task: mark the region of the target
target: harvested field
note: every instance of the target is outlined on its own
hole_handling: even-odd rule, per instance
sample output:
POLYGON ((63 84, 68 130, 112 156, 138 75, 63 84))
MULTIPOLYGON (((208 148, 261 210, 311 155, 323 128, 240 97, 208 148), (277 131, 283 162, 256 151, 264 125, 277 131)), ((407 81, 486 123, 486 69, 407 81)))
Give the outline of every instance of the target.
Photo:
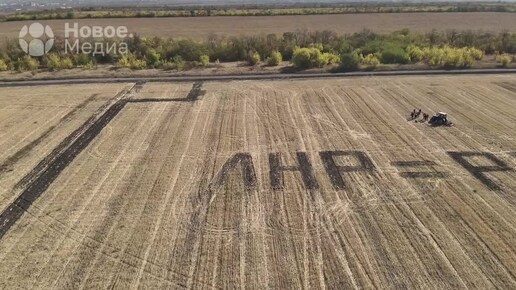
MULTIPOLYGON (((441 76, 437 77, 398 77, 284 81, 247 81, 196 83, 159 83, 137 84, 128 95, 121 94, 128 86, 120 85, 110 98, 124 96, 112 106, 101 110, 78 136, 40 171, 20 185, 22 197, 13 209, 22 208, 14 223, 4 221, 9 214, 3 210, 0 219, 0 287, 5 289, 22 288, 239 288, 305 289, 310 288, 346 289, 351 288, 516 288, 516 157, 516 82, 512 76, 441 76), (414 107, 427 112, 448 111, 454 127, 434 127, 406 119, 414 107)), ((2 99, 8 94, 27 97, 40 112, 45 101, 20 89, 0 88, 2 99)), ((32 167, 50 153, 38 143, 27 157, 32 167)), ((12 163, 19 181, 28 171, 16 168, 30 165, 28 161, 12 163)), ((12 105, 5 116, 2 110, 0 127, 16 114, 12 105)), ((66 99, 69 93, 55 89, 55 99, 66 99)), ((106 93, 115 87, 106 85, 97 87, 106 93)), ((55 136, 57 145, 66 137, 55 136)), ((50 95, 52 88, 40 88, 50 95)))
MULTIPOLYGON (((445 31, 451 28, 461 31, 467 30, 496 32, 509 31, 516 31, 516 17, 513 13, 478 12, 480 13, 408 13, 317 15, 279 16, 237 16, 215 17, 155 18, 107 19, 53 20, 40 22, 50 25, 58 36, 64 37, 65 23, 77 23, 81 26, 85 25, 116 26, 127 26, 130 32, 146 36, 175 37, 184 37, 205 40, 208 35, 213 34, 228 36, 269 34, 279 34, 301 30, 317 31, 329 30, 341 33, 351 33, 369 29, 378 33, 388 33, 406 28, 420 32, 428 32, 434 29, 445 31)), ((0 40, 7 38, 17 38, 21 27, 32 22, 1 22, 0 27, 0 40)))
POLYGON ((117 93, 130 88, 131 84, 111 85, 78 85, 71 88, 67 86, 32 87, 22 87, 2 89, 0 95, 0 208, 4 209, 7 205, 15 199, 20 188, 20 177, 24 176, 32 170, 44 156, 50 155, 60 142, 68 136, 74 135, 78 136, 82 132, 79 128, 101 108, 110 106, 117 93))

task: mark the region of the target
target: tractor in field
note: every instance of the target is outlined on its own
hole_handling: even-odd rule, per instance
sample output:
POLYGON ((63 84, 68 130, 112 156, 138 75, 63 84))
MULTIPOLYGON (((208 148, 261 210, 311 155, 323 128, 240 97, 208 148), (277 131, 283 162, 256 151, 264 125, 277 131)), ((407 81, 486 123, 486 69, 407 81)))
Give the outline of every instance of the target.
POLYGON ((454 124, 448 120, 448 116, 447 113, 442 112, 438 112, 430 119, 428 123, 433 126, 451 126, 454 124))

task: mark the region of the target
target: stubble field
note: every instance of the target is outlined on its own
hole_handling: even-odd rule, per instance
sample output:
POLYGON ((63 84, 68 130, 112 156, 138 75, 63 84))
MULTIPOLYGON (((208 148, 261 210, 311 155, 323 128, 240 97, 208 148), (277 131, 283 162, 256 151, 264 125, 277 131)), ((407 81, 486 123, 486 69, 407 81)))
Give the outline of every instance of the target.
MULTIPOLYGON (((445 31, 452 28, 462 32, 466 30, 496 32, 508 31, 512 32, 516 31, 516 18, 513 13, 478 12, 479 13, 388 13, 325 15, 269 16, 238 16, 204 17, 152 18, 104 19, 80 19, 41 21, 41 23, 50 25, 57 36, 64 37, 65 23, 69 23, 73 28, 73 23, 78 23, 80 27, 85 26, 127 26, 130 32, 145 36, 152 36, 182 38, 190 38, 198 40, 204 40, 213 33, 222 36, 257 35, 266 34, 279 34, 301 30, 318 31, 327 30, 334 31, 340 34, 359 32, 366 28, 377 33, 389 33, 406 28, 419 32, 429 32, 433 29, 440 31, 445 31)), ((0 22, 0 43, 8 39, 17 39, 21 28, 25 25, 31 25, 31 21, 25 22, 0 22)))
POLYGON ((54 127, 52 138, 35 145, 0 175, 2 190, 0 225, 0 287, 5 289, 24 288, 119 288, 249 288, 293 289, 406 288, 516 288, 516 146, 516 81, 510 76, 441 76, 437 77, 402 77, 189 83, 158 83, 60 87, 0 88, 0 127, 6 127, 0 164, 54 127), (434 127, 406 119, 414 107, 427 112, 444 111, 450 114, 454 127, 434 127), (96 93, 95 102, 81 105, 96 93))

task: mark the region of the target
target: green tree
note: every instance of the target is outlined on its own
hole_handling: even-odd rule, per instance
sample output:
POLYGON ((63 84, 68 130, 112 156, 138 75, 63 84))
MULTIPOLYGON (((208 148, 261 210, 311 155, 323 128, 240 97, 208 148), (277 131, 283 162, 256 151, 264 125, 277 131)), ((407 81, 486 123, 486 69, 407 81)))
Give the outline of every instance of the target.
POLYGON ((381 59, 382 63, 389 64, 406 64, 410 63, 410 56, 401 47, 389 46, 384 49, 381 53, 381 59))
POLYGON ((339 67, 339 71, 345 71, 343 72, 349 71, 353 71, 358 70, 360 62, 360 57, 357 52, 353 52, 351 53, 347 53, 342 55, 341 58, 341 63, 339 67))
POLYGON ((149 66, 154 68, 155 67, 159 66, 161 61, 161 55, 154 49, 150 49, 146 55, 146 61, 148 65, 149 66))

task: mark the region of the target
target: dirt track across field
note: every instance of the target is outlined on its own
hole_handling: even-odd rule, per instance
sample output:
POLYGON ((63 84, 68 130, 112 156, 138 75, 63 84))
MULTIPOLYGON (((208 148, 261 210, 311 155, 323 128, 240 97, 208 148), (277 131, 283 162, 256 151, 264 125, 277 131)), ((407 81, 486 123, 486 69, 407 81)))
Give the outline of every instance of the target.
MULTIPOLYGON (((162 18, 97 19, 82 19, 42 21, 40 22, 50 25, 56 34, 62 37, 64 32, 65 23, 93 26, 93 25, 108 26, 127 26, 130 32, 145 36, 176 37, 183 37, 204 40, 211 34, 215 33, 220 36, 256 35, 265 34, 279 34, 301 30, 318 31, 329 30, 344 34, 357 32, 366 29, 379 33, 388 33, 406 28, 421 32, 428 32, 434 29, 441 31, 445 31, 449 29, 498 32, 505 31, 516 31, 516 18, 514 13, 477 12, 479 13, 390 13, 323 15, 267 16, 240 16, 206 17, 162 18)), ((33 22, 0 22, 0 42, 7 37, 16 39, 22 26, 33 22)))
MULTIPOLYGON (((512 76, 473 76, 393 77, 313 80, 251 81, 101 85, 84 91, 74 105, 58 107, 70 96, 61 86, 0 88, 0 101, 7 105, 0 109, 0 127, 6 127, 13 136, 25 136, 6 148, 31 152, 14 160, 4 153, 0 161, 11 160, 9 176, 0 177, 5 193, 17 194, 15 183, 4 183, 2 177, 27 181, 18 185, 25 192, 54 167, 60 172, 30 205, 22 204, 24 211, 0 239, 0 288, 29 288, 252 288, 290 289, 323 288, 338 289, 359 288, 516 288, 516 170, 514 125, 516 121, 516 82, 512 76), (407 118, 414 107, 426 112, 447 111, 455 127, 433 127, 407 118), (67 136, 72 136, 82 123, 86 128, 30 179, 30 168, 35 168, 67 136), (28 124, 39 115, 66 121, 50 133, 42 126, 28 134, 28 124), (55 143, 29 143, 47 134, 57 134, 55 143), (103 102, 93 101, 112 90, 103 102), (66 157, 68 162, 54 161, 66 157)), ((12 200, 3 198, 2 217, 12 200)))

